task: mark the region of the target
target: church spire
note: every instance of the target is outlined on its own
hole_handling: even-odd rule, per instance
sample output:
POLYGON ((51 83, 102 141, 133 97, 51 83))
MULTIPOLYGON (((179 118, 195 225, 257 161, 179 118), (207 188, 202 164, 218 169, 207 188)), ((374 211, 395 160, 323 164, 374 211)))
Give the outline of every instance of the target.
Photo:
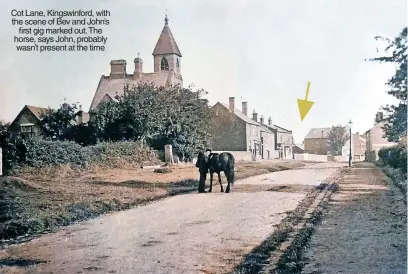
POLYGON ((159 38, 157 42, 152 55, 155 56, 157 55, 174 54, 180 57, 182 57, 181 53, 170 29, 168 23, 168 19, 167 14, 166 12, 165 21, 165 25, 163 28, 159 38))

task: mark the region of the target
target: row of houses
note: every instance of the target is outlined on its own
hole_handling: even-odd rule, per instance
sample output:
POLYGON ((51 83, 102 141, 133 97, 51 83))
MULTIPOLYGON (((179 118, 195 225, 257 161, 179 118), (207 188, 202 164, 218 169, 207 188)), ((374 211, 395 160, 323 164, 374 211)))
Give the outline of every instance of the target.
POLYGON ((248 102, 242 102, 242 107, 240 111, 236 106, 234 97, 229 97, 229 105, 218 102, 211 108, 213 115, 213 121, 214 129, 212 142, 214 151, 230 151, 239 159, 250 159, 254 160, 263 159, 274 159, 278 158, 289 159, 293 159, 293 151, 294 141, 292 131, 276 125, 272 123, 271 116, 266 123, 264 116, 258 118, 258 114, 254 109, 251 118, 248 114, 248 102))
MULTIPOLYGON (((374 161, 378 160, 378 153, 381 148, 388 147, 396 145, 396 143, 388 141, 384 136, 384 131, 381 123, 377 123, 363 134, 357 132, 351 134, 351 147, 352 159, 355 161, 374 161)), ((329 155, 330 153, 328 135, 332 128, 312 128, 308 133, 304 139, 304 153, 320 155, 329 155)), ((348 156, 350 151, 350 138, 347 138, 341 152, 341 156, 348 156)))

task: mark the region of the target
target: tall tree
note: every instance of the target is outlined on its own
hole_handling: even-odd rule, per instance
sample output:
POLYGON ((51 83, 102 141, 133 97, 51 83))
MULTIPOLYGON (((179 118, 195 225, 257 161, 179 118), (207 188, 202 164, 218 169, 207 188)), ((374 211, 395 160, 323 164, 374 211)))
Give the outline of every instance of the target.
POLYGON ((42 134, 46 137, 59 140, 65 140, 69 139, 72 134, 72 129, 74 126, 73 122, 78 111, 77 104, 70 105, 65 103, 58 109, 48 108, 41 116, 40 124, 43 128, 42 134))
POLYGON ((343 145, 344 146, 347 139, 347 135, 346 128, 340 125, 336 125, 338 126, 333 126, 331 130, 328 134, 328 138, 329 146, 331 154, 336 156, 341 155, 342 149, 343 145))
POLYGON ((386 83, 388 87, 387 93, 399 100, 399 105, 386 105, 382 107, 382 111, 376 115, 375 122, 382 122, 385 135, 389 141, 398 141, 400 137, 406 135, 407 129, 407 51, 407 27, 405 27, 399 35, 399 36, 392 40, 388 38, 380 36, 374 38, 389 43, 385 50, 386 56, 378 57, 369 59, 370 61, 390 63, 395 63, 397 68, 395 75, 386 83))

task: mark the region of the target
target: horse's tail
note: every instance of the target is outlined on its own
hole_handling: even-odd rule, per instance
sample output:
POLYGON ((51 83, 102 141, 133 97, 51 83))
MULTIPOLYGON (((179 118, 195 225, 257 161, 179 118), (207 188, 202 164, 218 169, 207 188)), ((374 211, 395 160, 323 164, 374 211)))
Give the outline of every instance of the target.
POLYGON ((233 185, 235 181, 235 174, 234 167, 230 167, 229 169, 224 172, 226 177, 227 177, 227 180, 233 185))

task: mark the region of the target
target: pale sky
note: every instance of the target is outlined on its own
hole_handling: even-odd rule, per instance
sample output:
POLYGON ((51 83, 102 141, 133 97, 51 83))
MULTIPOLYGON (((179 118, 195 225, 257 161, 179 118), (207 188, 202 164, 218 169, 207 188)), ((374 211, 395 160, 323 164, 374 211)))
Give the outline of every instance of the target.
POLYGON ((374 115, 382 104, 394 101, 385 92, 384 84, 395 71, 395 66, 364 62, 365 58, 378 56, 375 48, 383 46, 374 40, 374 36, 384 35, 394 39, 406 24, 406 0, 310 0, 306 1, 248 0, 174 0, 168 1, 146 0, 75 0, 65 1, 39 0, 35 1, 23 0, 8 1, 2 0, 0 4, 0 83, 0 119, 12 121, 24 105, 58 107, 66 97, 69 103, 79 102, 88 110, 101 76, 110 74, 110 61, 114 59, 125 59, 128 63, 126 72, 132 73, 134 69, 133 60, 139 51, 144 62, 143 67, 144 72, 153 72, 153 50, 164 24, 165 9, 168 9, 169 25, 182 54, 182 72, 185 87, 194 82, 195 88, 203 88, 209 92, 208 98, 212 105, 218 101, 228 103, 228 97, 235 96, 237 106, 240 110, 242 100, 248 101, 248 112, 256 111, 266 119, 271 116, 274 124, 293 130, 296 143, 300 143, 311 127, 328 127, 339 124, 345 125, 351 118, 353 122, 353 132, 363 133, 373 125, 374 115), (108 39, 106 52, 17 52, 12 39, 18 28, 11 25, 11 9, 65 10, 80 9, 111 10, 110 25, 103 30, 108 39), (308 80, 312 82, 308 98, 316 103, 302 123, 300 120, 296 98, 304 98, 308 80))

